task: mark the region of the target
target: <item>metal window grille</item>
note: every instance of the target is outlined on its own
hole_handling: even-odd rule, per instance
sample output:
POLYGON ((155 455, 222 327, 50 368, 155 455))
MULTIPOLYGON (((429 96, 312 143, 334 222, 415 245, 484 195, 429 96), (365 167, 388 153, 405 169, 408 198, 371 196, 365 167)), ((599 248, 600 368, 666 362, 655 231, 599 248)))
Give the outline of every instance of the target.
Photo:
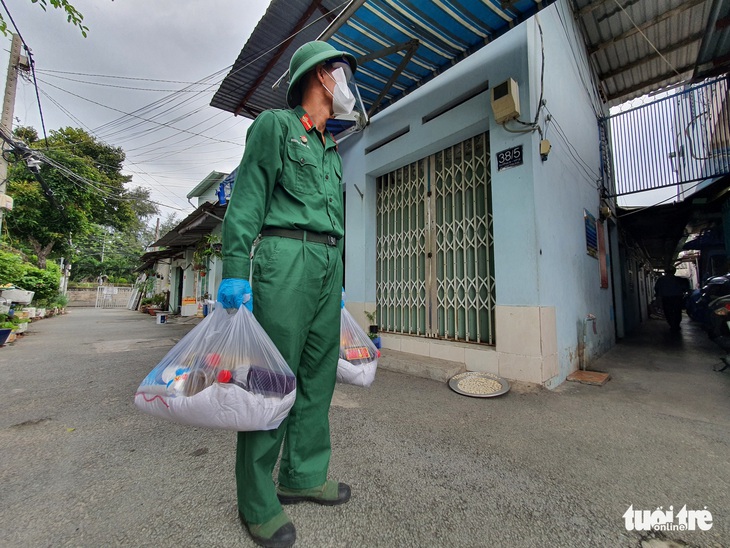
POLYGON ((469 342, 494 344, 494 299, 495 293, 492 230, 490 161, 487 133, 468 140, 378 178, 377 223, 377 298, 378 323, 383 331, 469 342))
POLYGON ((602 141, 603 157, 612 164, 616 187, 611 195, 619 196, 663 187, 678 186, 678 193, 690 191, 703 180, 730 174, 730 92, 729 80, 724 77, 693 86, 687 86, 680 92, 608 117, 600 121, 602 134, 609 134, 610 138, 602 141))

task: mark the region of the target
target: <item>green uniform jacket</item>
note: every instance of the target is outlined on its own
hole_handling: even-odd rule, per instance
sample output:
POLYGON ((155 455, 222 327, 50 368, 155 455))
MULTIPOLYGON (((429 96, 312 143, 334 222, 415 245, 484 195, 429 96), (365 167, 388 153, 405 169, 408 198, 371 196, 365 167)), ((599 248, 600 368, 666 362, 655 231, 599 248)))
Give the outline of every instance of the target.
POLYGON ((223 278, 250 278, 250 251, 254 241, 262 229, 269 228, 297 229, 332 235, 340 239, 340 251, 344 234, 342 178, 342 164, 335 141, 329 132, 325 132, 326 145, 322 143, 319 133, 302 107, 291 110, 266 110, 258 116, 247 132, 245 151, 238 171, 222 227, 223 278))

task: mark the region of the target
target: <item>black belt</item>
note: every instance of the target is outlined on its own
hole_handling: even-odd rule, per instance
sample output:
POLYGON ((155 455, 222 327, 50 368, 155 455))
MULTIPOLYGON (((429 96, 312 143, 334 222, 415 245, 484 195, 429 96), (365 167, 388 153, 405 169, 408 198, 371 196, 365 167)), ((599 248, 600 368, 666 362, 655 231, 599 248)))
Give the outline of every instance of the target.
POLYGON ((332 235, 305 231, 306 230, 297 230, 277 228, 268 228, 261 231, 261 237, 268 237, 273 236, 300 240, 308 242, 321 243, 330 246, 336 247, 338 243, 339 238, 332 235))

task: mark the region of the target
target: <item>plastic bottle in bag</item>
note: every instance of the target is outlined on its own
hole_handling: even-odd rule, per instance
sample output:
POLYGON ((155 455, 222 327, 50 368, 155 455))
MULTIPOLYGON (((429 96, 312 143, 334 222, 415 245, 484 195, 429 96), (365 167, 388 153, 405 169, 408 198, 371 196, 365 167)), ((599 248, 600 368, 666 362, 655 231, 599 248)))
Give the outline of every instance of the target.
POLYGON ((187 375, 187 379, 185 385, 185 396, 193 396, 201 391, 211 385, 213 378, 209 373, 201 369, 192 369, 187 375))
POLYGON ((279 351, 250 311, 243 306, 231 314, 219 303, 214 310, 178 342, 142 381, 135 395, 135 405, 149 414, 184 424, 238 431, 272 430, 278 427, 290 411, 296 396, 296 378, 279 351), (237 384, 239 388, 234 388, 229 384, 237 384))
POLYGON ((247 375, 247 370, 222 370, 218 373, 217 380, 218 382, 224 384, 234 384, 244 389, 248 390, 247 375))
POLYGON ((337 370, 337 381, 367 387, 373 382, 380 353, 366 334, 346 309, 342 307, 341 314, 340 339, 340 357, 337 370))

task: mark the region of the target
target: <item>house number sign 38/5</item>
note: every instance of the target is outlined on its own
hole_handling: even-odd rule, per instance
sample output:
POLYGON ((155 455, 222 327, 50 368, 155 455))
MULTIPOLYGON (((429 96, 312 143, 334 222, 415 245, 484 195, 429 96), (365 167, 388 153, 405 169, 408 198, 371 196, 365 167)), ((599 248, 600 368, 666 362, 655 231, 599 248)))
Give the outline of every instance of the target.
POLYGON ((496 153, 498 171, 501 171, 505 169, 518 166, 523 164, 523 146, 520 145, 515 147, 503 150, 496 153))

